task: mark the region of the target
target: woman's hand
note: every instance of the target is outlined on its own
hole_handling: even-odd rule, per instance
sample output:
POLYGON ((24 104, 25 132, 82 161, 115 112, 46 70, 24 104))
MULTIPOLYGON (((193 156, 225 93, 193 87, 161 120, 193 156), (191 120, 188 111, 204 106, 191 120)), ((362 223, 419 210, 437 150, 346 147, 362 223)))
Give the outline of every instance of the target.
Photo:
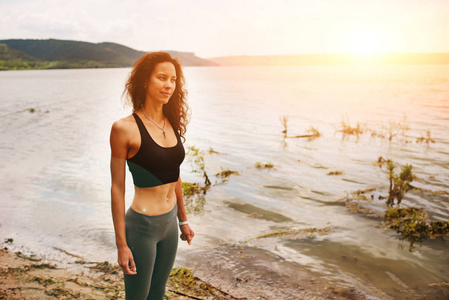
POLYGON ((122 247, 118 248, 118 262, 120 266, 124 273, 125 274, 129 275, 133 275, 137 274, 136 268, 133 257, 132 253, 128 246, 124 246, 126 247, 122 247))
POLYGON ((194 232, 193 231, 190 227, 189 224, 185 224, 185 225, 180 226, 181 231, 180 238, 185 241, 187 241, 189 245, 191 244, 191 240, 192 240, 194 236, 194 232))

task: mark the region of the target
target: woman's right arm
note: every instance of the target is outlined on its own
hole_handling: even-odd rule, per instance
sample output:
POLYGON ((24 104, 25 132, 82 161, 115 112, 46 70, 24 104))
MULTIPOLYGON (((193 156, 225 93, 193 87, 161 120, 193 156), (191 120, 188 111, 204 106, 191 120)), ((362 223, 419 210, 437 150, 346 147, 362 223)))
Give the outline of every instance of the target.
POLYGON ((131 275, 136 274, 136 269, 131 250, 129 248, 126 241, 125 220, 125 183, 126 161, 128 149, 128 141, 125 120, 122 119, 114 123, 112 127, 110 136, 111 156, 110 169, 111 167, 111 207, 118 253, 118 262, 125 274, 131 275))

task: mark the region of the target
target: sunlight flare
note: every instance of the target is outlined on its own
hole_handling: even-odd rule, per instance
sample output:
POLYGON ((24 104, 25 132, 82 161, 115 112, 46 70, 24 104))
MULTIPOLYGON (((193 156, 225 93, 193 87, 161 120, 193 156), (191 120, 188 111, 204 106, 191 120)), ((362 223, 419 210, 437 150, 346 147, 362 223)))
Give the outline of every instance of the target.
POLYGON ((349 33, 346 38, 345 41, 346 52, 354 54, 363 55, 374 55, 384 53, 387 51, 387 45, 385 41, 384 35, 377 31, 371 30, 366 30, 360 29, 356 31, 349 33))

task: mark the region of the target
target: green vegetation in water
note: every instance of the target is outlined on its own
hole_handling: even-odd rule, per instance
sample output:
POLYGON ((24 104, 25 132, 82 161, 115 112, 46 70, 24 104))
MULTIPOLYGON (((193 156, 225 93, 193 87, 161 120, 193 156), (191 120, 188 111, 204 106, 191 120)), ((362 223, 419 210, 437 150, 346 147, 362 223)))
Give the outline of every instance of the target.
MULTIPOLYGON (((194 146, 189 146, 187 152, 188 160, 192 166, 192 173, 201 173, 204 179, 204 184, 202 185, 196 183, 182 182, 182 189, 187 213, 198 213, 203 212, 206 201, 205 196, 208 190, 212 185, 206 170, 205 159, 205 153, 214 154, 224 154, 216 151, 211 147, 206 152, 194 146)), ((231 170, 224 170, 214 175, 221 180, 220 184, 224 182, 232 175, 239 175, 239 172, 231 170)))
POLYGON ((410 184, 414 179, 414 175, 412 171, 413 167, 407 164, 401 168, 401 171, 398 175, 395 171, 397 167, 391 159, 386 159, 386 160, 379 156, 378 161, 380 168, 386 163, 387 173, 387 177, 389 181, 389 195, 387 199, 387 206, 391 207, 395 205, 394 200, 396 199, 398 207, 400 205, 403 198, 406 192, 412 188, 410 184))
POLYGON ((415 242, 421 242, 427 238, 433 239, 447 237, 449 236, 449 222, 439 221, 428 221, 428 214, 423 209, 414 207, 402 208, 395 208, 389 207, 384 216, 385 221, 384 223, 385 227, 395 230, 404 239, 408 240, 410 243, 409 251, 413 251, 415 242))
MULTIPOLYGON (((349 211, 353 213, 362 213, 371 218, 378 218, 381 217, 368 208, 366 208, 362 207, 358 201, 363 201, 368 202, 372 201, 374 197, 372 193, 369 198, 367 195, 370 193, 376 190, 375 188, 370 188, 368 189, 362 190, 358 190, 354 192, 351 192, 351 196, 347 196, 346 199, 345 204, 349 211)), ((344 198, 340 200, 345 200, 345 198, 344 198)))
POLYGON ((206 151, 210 154, 225 155, 225 153, 222 153, 215 150, 211 147, 206 151))
POLYGON ((215 176, 220 178, 224 181, 232 175, 240 175, 239 172, 231 170, 224 170, 220 172, 215 175, 215 176))
POLYGON ((203 151, 199 149, 194 146, 191 146, 186 149, 188 149, 187 154, 189 158, 188 159, 191 163, 193 168, 193 172, 196 173, 201 173, 203 176, 205 181, 205 185, 211 185, 211 183, 207 174, 205 165, 204 156, 204 151, 203 151))
POLYGON ((318 228, 313 227, 315 228, 293 229, 280 230, 272 232, 256 237, 256 239, 268 238, 277 237, 286 237, 290 239, 295 239, 299 237, 297 236, 305 236, 309 238, 312 238, 318 235, 320 236, 329 234, 334 230, 330 227, 318 228))
MULTIPOLYGON (((29 108, 25 110, 28 111, 30 113, 36 113, 40 112, 38 113, 42 112, 41 109, 32 108, 29 108)), ((43 112, 45 113, 49 113, 49 111, 47 110, 45 111, 43 112)))
POLYGON ((183 196, 186 197, 190 197, 198 194, 202 194, 206 193, 207 189, 204 187, 200 187, 199 184, 195 183, 192 183, 184 181, 182 182, 183 196))
POLYGON ((366 215, 368 217, 374 218, 378 218, 381 217, 371 211, 370 209, 361 207, 361 206, 359 203, 351 201, 346 201, 345 204, 351 213, 362 213, 366 215))
MULTIPOLYGON (((368 188, 370 189, 360 190, 360 189, 354 192, 351 192, 351 199, 356 200, 361 200, 368 201, 370 200, 367 196, 368 193, 375 191, 375 188, 368 188)), ((372 200, 372 196, 371 194, 371 201, 372 200)))
POLYGON ((185 209, 188 214, 193 213, 199 213, 203 211, 206 200, 205 195, 210 186, 201 186, 196 183, 191 183, 183 181, 182 184, 185 209))
POLYGON ((184 199, 184 203, 188 214, 193 213, 199 213, 203 211, 206 199, 205 200, 205 195, 207 191, 210 187, 211 183, 206 171, 204 156, 204 153, 205 152, 194 146, 190 146, 187 151, 188 159, 192 165, 192 172, 202 174, 204 179, 204 186, 200 186, 198 183, 182 182, 182 187, 184 199))
POLYGON ((255 165, 256 169, 260 169, 258 170, 265 169, 273 169, 274 167, 274 165, 270 163, 266 163, 256 162, 255 165))
MULTIPOLYGON (((379 199, 387 199, 386 202, 388 209, 384 215, 384 220, 383 224, 386 229, 392 229, 401 235, 401 240, 406 240, 410 242, 409 251, 414 251, 414 246, 416 242, 421 242, 425 239, 429 238, 431 239, 449 237, 449 222, 441 221, 429 221, 428 215, 422 208, 410 207, 404 208, 400 206, 404 195, 411 189, 419 191, 424 191, 414 187, 410 184, 415 178, 412 165, 407 164, 401 168, 400 174, 396 172, 397 167, 391 159, 385 159, 380 156, 374 164, 380 167, 386 165, 389 186, 388 197, 379 196, 379 199)), ((361 209, 359 203, 350 200, 361 200, 370 201, 366 194, 376 189, 369 189, 367 190, 360 190, 352 193, 352 198, 346 200, 346 205, 351 211, 356 213, 361 212, 368 215, 372 212, 368 209, 361 209)), ((438 195, 443 194, 441 190, 436 192, 425 190, 430 195, 438 195)), ((371 200, 375 197, 371 194, 371 200)))

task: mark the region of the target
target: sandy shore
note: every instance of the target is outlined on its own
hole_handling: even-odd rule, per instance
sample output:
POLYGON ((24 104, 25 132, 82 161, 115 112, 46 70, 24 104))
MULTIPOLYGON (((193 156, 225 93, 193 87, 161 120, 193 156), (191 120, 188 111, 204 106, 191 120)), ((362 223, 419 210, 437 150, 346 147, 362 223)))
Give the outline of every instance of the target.
MULTIPOLYGON (((340 289, 328 286, 321 282, 309 277, 305 274, 289 274, 282 276, 269 267, 255 267, 256 256, 241 249, 235 249, 235 253, 227 251, 226 253, 238 260, 244 257, 240 262, 246 262, 227 269, 207 264, 201 266, 194 266, 195 272, 203 276, 204 280, 197 277, 188 268, 174 268, 169 280, 165 299, 367 299, 363 294, 352 289, 340 289)), ((0 251, 0 299, 124 299, 123 276, 119 266, 105 262, 99 263, 87 263, 80 261, 78 268, 65 268, 58 266, 34 256, 27 256, 19 252, 13 253, 4 245, 0 251)))
POLYGON ((0 299, 121 299, 123 295, 121 282, 116 267, 109 265, 94 265, 89 267, 83 268, 84 270, 77 272, 71 271, 58 267, 53 264, 32 256, 26 256, 19 252, 11 253, 6 246, 0 252, 0 299))
MULTIPOLYGON (((124 299, 123 275, 120 268, 107 262, 97 263, 88 263, 80 262, 80 268, 62 268, 33 256, 26 256, 20 252, 12 253, 4 246, 0 251, 0 299, 74 299, 124 299)), ((186 268, 174 268, 168 283, 165 299, 238 299, 233 296, 219 290, 198 278, 194 277, 190 270, 186 268)))

